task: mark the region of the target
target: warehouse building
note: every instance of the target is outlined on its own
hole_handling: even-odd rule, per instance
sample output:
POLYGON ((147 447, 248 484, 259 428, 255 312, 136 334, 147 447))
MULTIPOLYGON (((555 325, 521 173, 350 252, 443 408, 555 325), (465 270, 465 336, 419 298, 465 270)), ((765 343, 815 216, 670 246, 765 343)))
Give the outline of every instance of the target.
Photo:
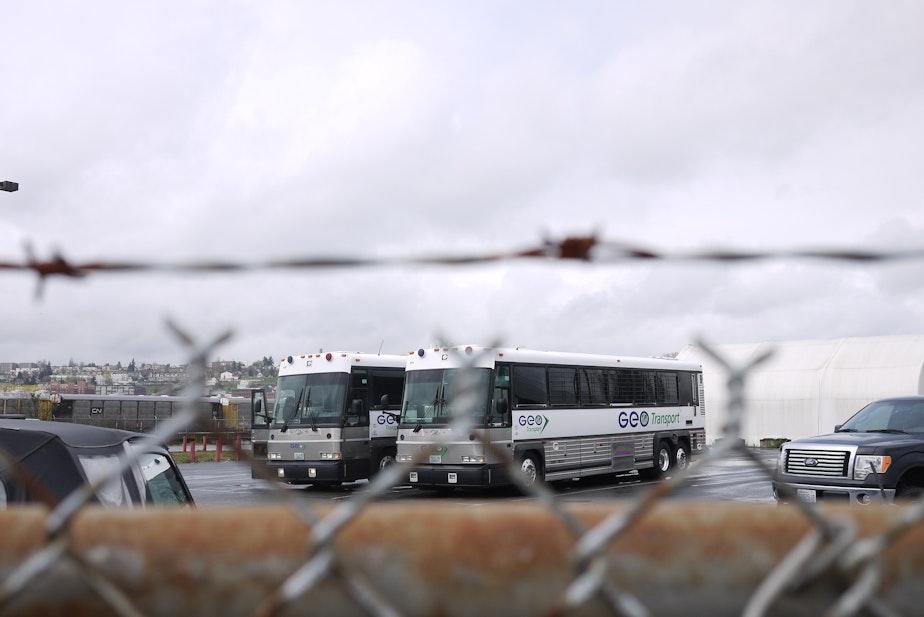
MULTIPOLYGON (((915 335, 753 343, 709 346, 734 367, 745 365, 769 350, 773 354, 747 375, 745 389, 746 416, 742 426, 742 436, 748 446, 757 446, 775 439, 793 439, 827 433, 871 401, 887 397, 924 394, 924 336, 915 335)), ((678 359, 700 363, 703 367, 706 407, 707 444, 721 436, 726 421, 728 400, 727 375, 722 366, 698 345, 688 345, 678 355, 678 359)))

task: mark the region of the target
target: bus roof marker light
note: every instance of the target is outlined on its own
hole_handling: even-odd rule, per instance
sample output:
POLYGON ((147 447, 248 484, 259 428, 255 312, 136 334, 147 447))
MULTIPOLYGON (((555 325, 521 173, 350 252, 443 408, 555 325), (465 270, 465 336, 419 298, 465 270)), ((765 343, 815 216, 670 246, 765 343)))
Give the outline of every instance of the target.
POLYGON ((287 357, 286 360, 287 363, 292 364, 293 362, 293 358, 291 355, 287 357))
POLYGON ((327 354, 326 352, 325 358, 327 361, 331 361, 333 356, 332 355, 329 351, 327 354))
POLYGON ((465 349, 465 353, 466 355, 470 355, 473 353, 473 349, 471 346, 467 346, 465 349))
POLYGON ((419 348, 417 352, 417 355, 422 358, 425 354, 425 350, 423 348, 419 348))

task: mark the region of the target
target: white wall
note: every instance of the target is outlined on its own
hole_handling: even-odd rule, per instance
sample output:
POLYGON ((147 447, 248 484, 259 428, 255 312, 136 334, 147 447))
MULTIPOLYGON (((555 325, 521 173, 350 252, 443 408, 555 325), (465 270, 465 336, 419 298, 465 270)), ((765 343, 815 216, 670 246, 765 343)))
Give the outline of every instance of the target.
MULTIPOLYGON (((742 425, 742 436, 748 445, 758 445, 763 438, 786 438, 793 439, 831 432, 835 424, 841 423, 872 400, 894 396, 924 394, 924 336, 896 336, 807 341, 771 342, 713 346, 714 350, 736 368, 748 363, 769 349, 773 351, 772 356, 747 376, 745 401, 747 414, 742 425)), ((697 362, 703 365, 707 415, 707 442, 712 443, 721 435, 725 423, 728 400, 725 370, 698 346, 689 345, 678 354, 679 359, 697 362)))

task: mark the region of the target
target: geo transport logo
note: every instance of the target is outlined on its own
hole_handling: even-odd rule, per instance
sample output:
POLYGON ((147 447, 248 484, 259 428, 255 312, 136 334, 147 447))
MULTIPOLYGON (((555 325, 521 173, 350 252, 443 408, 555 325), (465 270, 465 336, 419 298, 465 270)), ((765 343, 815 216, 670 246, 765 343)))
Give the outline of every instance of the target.
POLYGON ((680 417, 680 413, 664 414, 651 413, 644 411, 639 412, 635 411, 621 411, 618 417, 618 423, 620 427, 624 429, 630 427, 635 428, 642 427, 646 427, 650 424, 658 426, 666 426, 679 421, 680 417))
POLYGON ((519 416, 518 421, 519 425, 525 428, 527 432, 542 433, 548 425, 550 419, 540 414, 536 414, 534 415, 523 415, 519 416))

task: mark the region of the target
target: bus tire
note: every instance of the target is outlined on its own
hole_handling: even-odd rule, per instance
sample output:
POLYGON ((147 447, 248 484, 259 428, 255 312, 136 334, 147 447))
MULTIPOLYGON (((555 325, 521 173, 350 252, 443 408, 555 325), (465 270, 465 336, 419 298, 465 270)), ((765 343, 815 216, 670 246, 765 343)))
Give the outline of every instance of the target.
POLYGON ((396 453, 391 450, 383 450, 378 456, 373 471, 373 476, 383 471, 388 467, 394 464, 396 461, 395 457, 396 453))
POLYGON ((662 438, 658 443, 654 451, 654 465, 647 476, 652 479, 657 479, 663 477, 672 469, 674 461, 674 452, 668 440, 662 438))
POLYGON ((690 446, 685 442, 681 440, 678 444, 674 454, 673 465, 677 470, 681 472, 687 469, 690 463, 690 446))
POLYGON ((523 482, 526 487, 531 487, 543 479, 543 469, 538 456, 532 452, 527 452, 522 457, 520 463, 520 472, 523 482))

